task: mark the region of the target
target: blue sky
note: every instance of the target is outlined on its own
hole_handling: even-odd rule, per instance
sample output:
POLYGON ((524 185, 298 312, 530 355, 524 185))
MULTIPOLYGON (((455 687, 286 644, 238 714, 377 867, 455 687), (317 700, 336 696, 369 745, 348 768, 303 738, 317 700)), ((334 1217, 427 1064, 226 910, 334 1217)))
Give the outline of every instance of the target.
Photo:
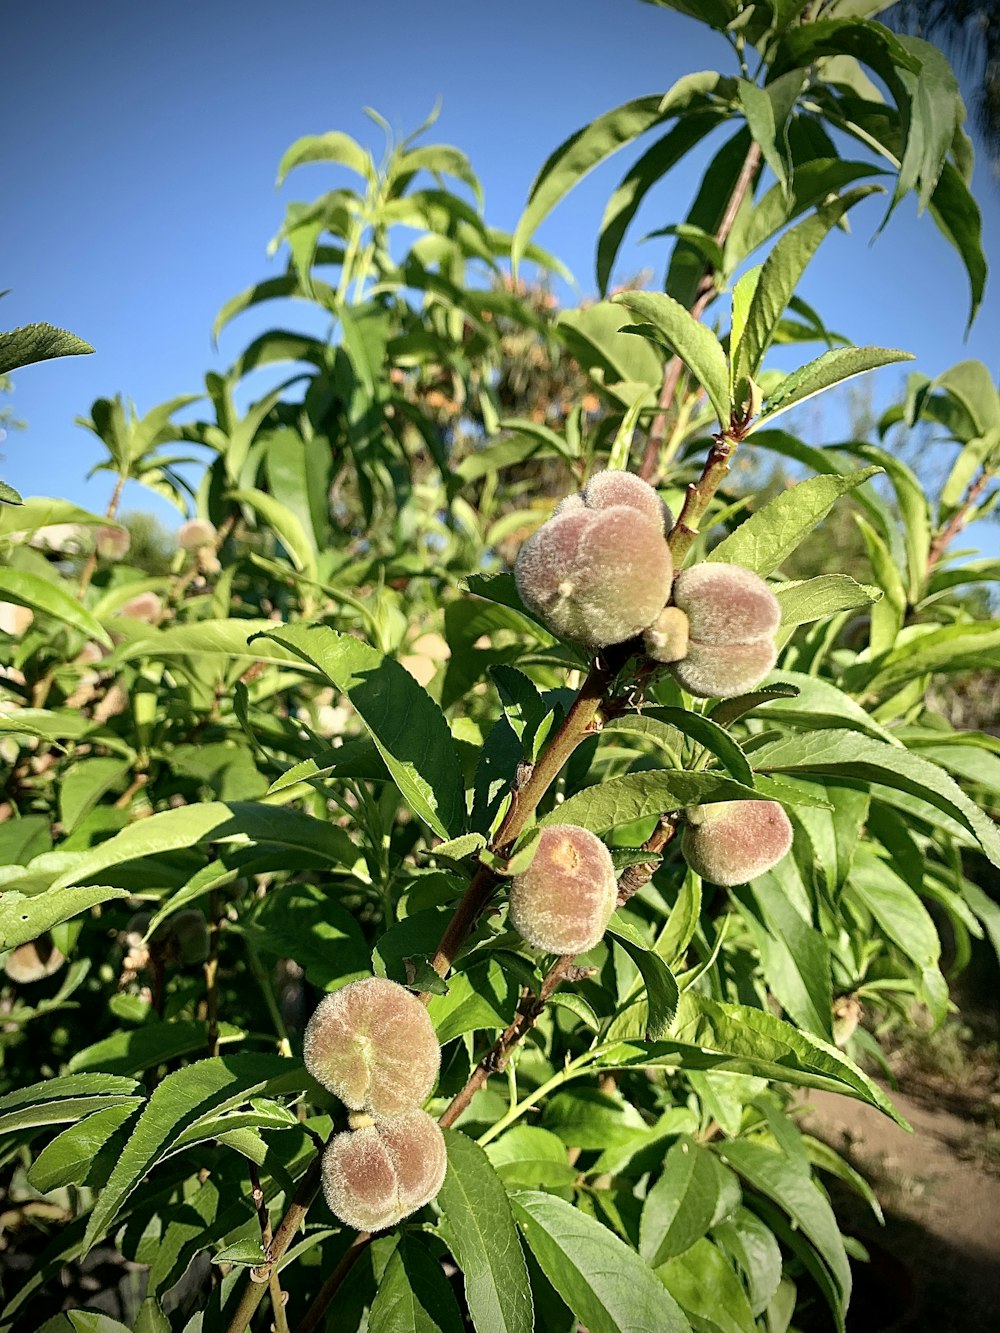
MULTIPOLYGON (((272 186, 280 154, 299 135, 340 128, 378 149, 382 134, 361 109, 373 105, 403 134, 416 127, 440 95, 444 108, 431 137, 466 150, 485 187, 487 220, 512 229, 538 167, 557 144, 593 117, 630 98, 663 90, 684 73, 707 67, 735 72, 727 43, 687 18, 632 0, 516 0, 503 7, 446 0, 264 4, 256 0, 164 5, 105 0, 89 6, 40 0, 5 16, 3 82, 5 203, 0 218, 1 286, 13 289, 0 306, 0 328, 42 319, 69 328, 94 344, 97 355, 27 368, 17 376, 11 406, 30 426, 5 440, 0 475, 26 494, 53 494, 102 509, 111 485, 106 473, 84 482, 102 447, 72 422, 96 397, 123 392, 143 411, 168 397, 202 390, 205 370, 227 366, 257 332, 276 323, 295 327, 295 316, 274 308, 233 322, 214 351, 209 334, 215 313, 230 295, 284 267, 265 253, 289 199, 312 197, 338 180, 331 169, 313 165, 295 172, 279 194, 272 186)), ((861 342, 906 347, 930 376, 971 355, 997 369, 1000 309, 993 285, 966 342, 967 284, 960 261, 929 220, 907 199, 874 245, 869 243, 885 205, 865 203, 852 213, 854 236, 832 235, 808 272, 800 293, 821 310, 830 326, 861 342)), ((537 238, 570 265, 584 293, 592 293, 594 244, 604 202, 635 152, 627 149, 575 191, 546 222, 537 238)), ((621 277, 647 265, 662 275, 668 241, 636 244, 643 233, 683 219, 697 180, 694 165, 675 173, 646 204, 622 257, 621 277)), ((992 267, 1000 267, 1000 188, 982 165, 975 180, 992 267)), ((164 504, 133 487, 124 504, 171 516, 164 504)), ((877 402, 888 403, 901 375, 890 367, 876 381, 877 402)), ((819 437, 840 425, 822 412, 807 422, 819 437)))

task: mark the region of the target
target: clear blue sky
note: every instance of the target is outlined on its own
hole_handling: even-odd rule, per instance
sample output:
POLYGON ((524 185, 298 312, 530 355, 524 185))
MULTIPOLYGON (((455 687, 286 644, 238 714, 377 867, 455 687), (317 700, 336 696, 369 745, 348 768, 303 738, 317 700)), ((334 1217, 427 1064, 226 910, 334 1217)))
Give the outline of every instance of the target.
MULTIPOLYGON (((178 393, 201 391, 206 369, 228 366, 255 333, 276 323, 294 327, 297 314, 271 307, 233 322, 214 352, 208 333, 217 310, 234 293, 284 266, 264 253, 290 198, 311 198, 338 179, 329 167, 300 168, 278 194, 272 186, 281 152, 298 136, 338 127, 379 149, 382 134, 361 112, 371 104, 405 134, 443 97, 443 112, 431 137, 465 149, 485 185, 487 221, 512 229, 538 167, 556 145, 594 116, 634 96, 660 91, 689 70, 733 67, 727 43, 689 19, 631 0, 516 0, 506 5, 299 0, 279 6, 248 0, 162 5, 106 0, 90 5, 38 0, 6 14, 0 106, 4 125, 5 202, 0 218, 1 286, 13 289, 0 305, 0 328, 43 319, 71 329, 94 344, 97 355, 27 368, 18 375, 11 405, 30 427, 7 437, 0 474, 25 494, 53 494, 102 509, 111 483, 105 474, 83 481, 101 453, 98 442, 72 423, 97 397, 122 391, 143 410, 178 393)), ((853 213, 854 237, 831 236, 807 275, 801 295, 820 308, 830 326, 861 342, 906 347, 930 376, 969 355, 997 369, 1000 317, 995 281, 966 343, 967 283, 960 261, 929 220, 907 199, 875 245, 868 244, 884 205, 866 203, 853 213)), ((607 196, 635 153, 627 149, 584 183, 549 219, 537 237, 571 266, 584 293, 592 292, 596 230, 607 196)), ((622 276, 649 264, 661 275, 668 241, 634 244, 644 232, 683 219, 696 182, 694 167, 676 173, 647 203, 622 260, 622 276)), ((992 267, 1000 271, 1000 187, 981 166, 976 180, 992 267)), ((890 368, 877 381, 877 401, 887 403, 900 376, 890 368)), ((171 512, 133 487, 124 505, 171 512)))

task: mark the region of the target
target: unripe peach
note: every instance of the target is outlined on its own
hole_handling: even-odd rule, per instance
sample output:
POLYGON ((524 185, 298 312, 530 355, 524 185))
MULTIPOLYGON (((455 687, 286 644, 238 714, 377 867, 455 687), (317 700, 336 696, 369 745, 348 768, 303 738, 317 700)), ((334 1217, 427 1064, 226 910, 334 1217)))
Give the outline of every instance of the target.
POLYGON ((593 648, 624 642, 648 627, 669 597, 673 568, 671 555, 664 536, 664 521, 631 504, 589 507, 585 497, 573 496, 564 501, 557 512, 521 547, 514 573, 521 599, 554 633, 593 648))
POLYGON ((726 887, 742 884, 771 869, 786 855, 792 845, 793 829, 784 809, 776 802, 763 799, 717 803, 688 808, 686 812, 687 824, 682 834, 681 851, 689 866, 706 881, 726 887))
POLYGON ((603 936, 616 905, 617 883, 612 857, 604 843, 588 830, 572 825, 552 825, 542 829, 531 864, 511 881, 509 914, 511 923, 527 942, 547 952, 561 955, 583 952, 595 946, 603 936))
POLYGON ((670 668, 682 687, 698 697, 725 698, 735 696, 755 687, 773 667, 777 656, 775 636, 781 620, 780 605, 768 586, 757 574, 738 566, 719 563, 703 563, 681 572, 674 585, 673 603, 689 617, 689 641, 687 655, 670 668))
POLYGON ((443 1135, 436 1121, 422 1110, 412 1110, 402 1115, 376 1119, 374 1124, 334 1136, 325 1149, 322 1164, 323 1189, 329 1208, 344 1224, 360 1231, 378 1232, 392 1226, 433 1199, 440 1190, 447 1168, 447 1154, 443 1135))
POLYGON ((674 663, 685 658, 689 651, 690 628, 687 616, 678 606, 667 606, 660 613, 656 620, 644 633, 644 643, 647 656, 659 663, 674 663))
POLYGON ((593 475, 583 490, 582 497, 584 504, 591 509, 604 509, 619 505, 637 509, 662 527, 665 535, 673 528, 673 516, 652 486, 634 474, 617 470, 609 470, 593 475))
POLYGON ((319 1082, 353 1110, 365 1109, 377 1116, 394 1115, 420 1106, 434 1087, 440 1064, 440 1049, 430 1016, 414 994, 389 979, 371 977, 351 983, 324 998, 311 1017, 304 1034, 304 1058, 308 1070, 319 1082))
POLYGON ((217 534, 214 525, 209 521, 195 518, 187 521, 177 530, 177 543, 180 548, 187 551, 195 551, 202 547, 215 544, 217 534))
POLYGON ((95 543, 97 554, 101 559, 109 561, 117 561, 123 559, 129 550, 131 540, 129 532, 124 529, 108 525, 97 528, 95 536, 95 543))

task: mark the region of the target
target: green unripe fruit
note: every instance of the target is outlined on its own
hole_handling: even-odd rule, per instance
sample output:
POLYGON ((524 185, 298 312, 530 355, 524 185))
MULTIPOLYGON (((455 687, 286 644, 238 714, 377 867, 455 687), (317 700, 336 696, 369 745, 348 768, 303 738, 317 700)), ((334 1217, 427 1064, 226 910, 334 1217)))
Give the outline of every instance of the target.
POLYGON ((673 602, 688 617, 689 639, 686 657, 670 666, 680 686, 697 697, 726 698, 742 694, 759 684, 776 663, 777 651, 775 636, 781 621, 780 604, 763 579, 747 569, 722 563, 703 563, 681 572, 674 585, 673 602))
POLYGON ((390 980, 374 977, 354 982, 323 998, 309 1022, 304 1035, 304 1060, 311 1075, 353 1110, 365 1109, 377 1116, 396 1115, 420 1106, 434 1087, 440 1064, 440 1049, 428 1011, 410 991, 390 980))
POLYGON ((554 633, 595 649, 626 641, 650 625, 668 599, 674 567, 665 536, 665 510, 656 493, 637 478, 625 481, 629 474, 606 473, 594 478, 582 496, 570 496, 521 548, 514 572, 521 599, 554 633))
POLYGON ((690 867, 706 881, 725 887, 743 884, 773 868, 789 851, 793 838, 792 826, 783 808, 777 802, 762 800, 717 803, 688 808, 686 812, 687 824, 681 838, 682 854, 690 867))
POLYGON ((337 1135, 327 1144, 322 1161, 323 1190, 330 1210, 346 1225, 360 1231, 377 1232, 392 1226, 432 1200, 440 1190, 448 1166, 444 1136, 436 1121, 422 1110, 412 1110, 403 1115, 376 1119, 375 1124, 337 1135))
POLYGON ((551 825, 542 830, 530 866, 511 881, 509 914, 511 923, 528 943, 547 952, 560 955, 583 952, 595 946, 604 934, 617 902, 617 881, 611 855, 604 843, 588 830, 572 825, 551 825))

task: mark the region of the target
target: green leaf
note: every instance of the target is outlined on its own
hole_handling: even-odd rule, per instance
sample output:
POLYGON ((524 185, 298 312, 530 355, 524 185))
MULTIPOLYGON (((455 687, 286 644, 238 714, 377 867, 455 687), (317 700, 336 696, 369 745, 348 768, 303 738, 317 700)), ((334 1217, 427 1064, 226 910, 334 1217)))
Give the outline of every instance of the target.
POLYGON ((742 1206, 736 1210, 731 1219, 713 1228, 713 1236, 717 1243, 733 1257, 746 1276, 752 1312, 756 1317, 766 1310, 779 1286, 782 1274, 782 1258, 780 1248, 773 1234, 755 1213, 742 1206))
POLYGON ((276 183, 279 187, 292 169, 305 163, 316 162, 334 163, 346 166, 367 180, 374 175, 370 155, 352 138, 341 131, 330 131, 324 134, 301 136, 286 150, 279 165, 276 183))
POLYGON ((941 768, 912 752, 850 730, 830 729, 788 736, 766 743, 753 753, 752 759, 757 771, 841 776, 879 783, 917 796, 954 818, 973 834, 990 860, 1000 867, 1000 833, 995 825, 941 768))
POLYGON ((78 1074, 55 1077, 41 1084, 30 1085, 0 1097, 0 1133, 9 1133, 29 1127, 74 1121, 89 1114, 109 1107, 136 1106, 142 1099, 134 1095, 137 1085, 133 1079, 103 1074, 78 1074))
POLYGON ((662 1172, 646 1196, 641 1216, 640 1233, 640 1253, 651 1267, 656 1267, 686 1250, 707 1232, 712 1223, 719 1194, 719 1180, 715 1164, 709 1151, 684 1136, 671 1146, 664 1160, 662 1172))
MULTIPOLYGON (((208 1027, 206 1022, 175 1020, 168 1023, 151 1022, 136 1028, 126 1028, 74 1053, 65 1066, 69 1072, 92 1070, 123 1075, 139 1074, 149 1068, 195 1052, 204 1052, 208 1044, 208 1027)), ((230 1024, 221 1023, 219 1035, 220 1044, 243 1039, 246 1033, 230 1024)))
MULTIPOLYGON (((778 138, 784 136, 788 113, 791 109, 787 100, 779 96, 786 88, 773 85, 762 88, 746 79, 739 79, 738 84, 738 97, 752 137, 760 147, 763 158, 783 188, 788 191, 788 172, 784 154, 779 146, 778 138), (781 110, 785 113, 779 124, 776 112, 780 114, 778 104, 782 101, 781 110)), ((785 79, 791 79, 797 86, 796 92, 801 89, 805 75, 793 70, 785 79)))
POLYGON ((749 433, 763 425, 770 425, 774 418, 817 395, 856 376, 886 365, 914 359, 912 353, 877 347, 846 347, 831 350, 786 377, 768 394, 764 408, 749 433))
POLYGON ((121 1100, 120 1104, 94 1109, 89 1115, 85 1110, 82 1118, 51 1140, 33 1162, 27 1173, 28 1182, 42 1194, 84 1181, 100 1150, 135 1112, 143 1099, 136 1097, 121 1100))
POLYGON ((94 353, 94 348, 76 335, 46 323, 36 323, 0 334, 0 375, 31 364, 59 357, 94 353))
POLYGON ((10 889, 4 891, 0 900, 0 950, 10 949, 37 938, 47 930, 102 902, 129 896, 125 889, 98 885, 68 888, 55 885, 47 891, 29 896, 10 889))
POLYGON ((251 919, 244 922, 241 930, 260 953, 294 960, 300 965, 309 981, 324 990, 334 989, 368 974, 370 949, 356 919, 325 886, 294 883, 272 888, 251 919))
POLYGON ((757 1326, 745 1290, 735 1270, 720 1248, 705 1238, 700 1238, 685 1252, 657 1269, 657 1275, 685 1312, 695 1321, 705 1320, 704 1327, 719 1333, 756 1333, 757 1326))
POLYGON ((540 824, 574 823, 601 835, 614 828, 649 816, 708 802, 760 798, 760 793, 719 773, 700 773, 663 770, 655 770, 622 775, 578 792, 541 819, 540 824))
POLYGON ((462 1333, 463 1322, 451 1288, 439 1264, 414 1236, 404 1235, 390 1258, 381 1279, 368 1319, 368 1333, 462 1333))
POLYGON ((56 619, 80 631, 86 636, 110 648, 111 640, 106 631, 68 588, 26 570, 0 567, 0 597, 56 619))
POLYGON ((685 363, 706 392, 721 426, 728 427, 731 411, 729 388, 729 371, 725 355, 714 333, 677 301, 663 293, 625 292, 615 297, 614 302, 625 306, 645 322, 634 331, 646 333, 645 324, 650 327, 654 340, 663 343, 685 363))
POLYGON ((22 506, 24 502, 22 496, 10 485, 0 480, 0 503, 18 506, 22 506))
POLYGON ((477 1333, 533 1333, 533 1305, 527 1269, 506 1191, 481 1147, 458 1131, 444 1130, 448 1151, 448 1170, 436 1203, 442 1212, 441 1233, 464 1275, 466 1301, 477 1333))
POLYGON ((519 996, 519 983, 495 959, 449 975, 447 994, 434 994, 428 1004, 428 1011, 434 1024, 439 1042, 443 1045, 466 1032, 505 1028, 513 1019, 519 996))
POLYGON ((444 716, 428 694, 403 667, 362 642, 324 626, 293 625, 270 631, 265 636, 289 649, 319 669, 338 690, 346 694, 368 728, 398 788, 414 813, 445 841, 460 831, 464 820, 464 795, 461 762, 444 716))
POLYGON ((614 1233, 565 1200, 541 1192, 528 1191, 516 1193, 511 1200, 518 1225, 543 1273, 577 1318, 592 1333, 689 1333, 688 1321, 642 1259, 614 1233))
POLYGON ((941 1022, 947 1013, 948 986, 940 971, 940 939, 932 918, 915 892, 893 869, 873 856, 864 848, 866 855, 860 856, 853 869, 846 892, 848 898, 860 902, 874 918, 881 930, 920 970, 922 978, 922 996, 936 1022, 941 1022))
POLYGON ((814 1245, 829 1269, 839 1292, 841 1312, 846 1308, 851 1289, 851 1272, 835 1216, 825 1195, 811 1178, 807 1163, 771 1149, 758 1142, 743 1139, 719 1144, 718 1152, 752 1187, 773 1201, 789 1215, 795 1225, 814 1245))
POLYGON ((884 593, 878 586, 858 583, 848 575, 821 575, 810 579, 771 585, 781 609, 781 639, 787 638, 798 625, 823 619, 843 611, 869 607, 880 601, 884 593))
MULTIPOLYGON (((570 137, 549 156, 531 186, 528 202, 515 230, 511 250, 511 261, 516 272, 528 242, 544 219, 564 196, 598 164, 666 118, 661 108, 663 97, 654 94, 636 99, 598 117, 587 126, 570 137)), ((707 92, 719 75, 702 75, 707 92)))
POLYGON ((296 569, 310 579, 315 580, 317 576, 316 556, 313 544, 297 514, 272 496, 257 489, 248 488, 232 491, 228 499, 250 505, 265 523, 277 536, 288 553, 296 569))
POLYGON ((875 1106, 904 1127, 909 1128, 880 1088, 835 1047, 796 1029, 768 1012, 747 1006, 715 1001, 689 990, 682 993, 671 1039, 653 1043, 622 1042, 602 1048, 596 1063, 599 1068, 680 1068, 698 1070, 718 1070, 761 1077, 800 1086, 813 1087, 841 1093, 875 1106))
POLYGON ((826 474, 808 479, 779 494, 712 549, 705 559, 739 565, 765 577, 779 567, 830 511, 838 499, 882 470, 874 467, 856 470, 845 475, 826 474))
MULTIPOLYGON (((92 879, 104 871, 131 861, 194 846, 200 842, 230 839, 245 843, 249 838, 262 845, 271 844, 280 848, 303 849, 315 852, 330 864, 354 865, 358 852, 345 830, 299 811, 253 802, 206 802, 159 812, 128 827, 91 850, 74 857, 73 862, 53 879, 52 890, 63 889, 82 880, 92 879)), ((104 890, 105 896, 120 896, 120 892, 104 890)))
POLYGON ((623 178, 609 199, 600 224, 596 263, 597 281, 600 292, 606 295, 615 263, 626 232, 648 191, 704 137, 725 118, 720 110, 712 108, 687 114, 665 136, 658 140, 640 157, 623 178))
POLYGON ((741 905, 744 917, 758 946, 766 982, 786 1013, 797 1024, 831 1042, 832 992, 830 950, 825 938, 796 908, 782 881, 782 870, 778 868, 755 879, 749 888, 734 890, 733 895, 741 905))
POLYGON ((664 959, 647 945, 640 933, 617 911, 612 917, 607 932, 616 939, 632 960, 642 976, 646 989, 648 1005, 647 1038, 654 1041, 667 1033, 676 1015, 679 996, 678 984, 664 959))
POLYGON ((519 1188, 563 1188, 573 1183, 578 1177, 578 1169, 567 1160, 567 1148, 557 1136, 548 1130, 533 1125, 517 1124, 487 1146, 485 1150, 492 1165, 508 1190, 519 1188))
POLYGON ((61 783, 59 800, 60 816, 65 833, 69 834, 76 825, 129 770, 130 761, 112 757, 97 756, 74 763, 65 770, 61 783))
POLYGON ((278 1056, 255 1054, 218 1057, 201 1061, 170 1074, 155 1089, 140 1116, 88 1220, 85 1242, 88 1249, 109 1230, 122 1207, 145 1175, 166 1155, 177 1138, 195 1121, 211 1113, 235 1106, 266 1089, 277 1091, 294 1088, 302 1079, 301 1068, 278 1056))
POLYGON ((729 351, 735 367, 734 382, 739 383, 743 378, 755 376, 787 306, 808 264, 826 235, 848 210, 878 187, 859 186, 818 209, 783 235, 764 263, 747 315, 745 331, 737 346, 729 351))

